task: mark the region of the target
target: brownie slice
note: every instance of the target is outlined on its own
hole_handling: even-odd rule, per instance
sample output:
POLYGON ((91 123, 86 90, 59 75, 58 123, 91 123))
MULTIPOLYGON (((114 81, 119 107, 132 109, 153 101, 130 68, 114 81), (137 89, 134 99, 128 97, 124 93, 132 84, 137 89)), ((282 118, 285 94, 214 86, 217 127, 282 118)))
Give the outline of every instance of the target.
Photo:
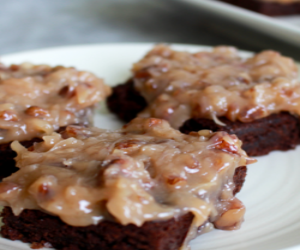
POLYGON ((271 16, 289 15, 298 14, 300 13, 300 4, 299 2, 289 3, 269 2, 258 0, 220 0, 222 1, 231 4, 257 12, 263 14, 271 16))
MULTIPOLYGON (((141 227, 131 224, 125 226, 113 221, 103 221, 98 224, 85 227, 76 227, 68 225, 55 216, 53 216, 38 210, 24 210, 19 216, 15 216, 10 207, 5 207, 1 215, 3 219, 4 224, 1 228, 1 233, 3 237, 13 240, 20 240, 27 243, 32 243, 32 248, 41 248, 45 246, 51 246, 57 249, 70 250, 171 250, 178 250, 184 241, 194 217, 193 213, 188 213, 177 218, 173 218, 165 221, 154 221, 144 223, 141 227)), ((235 190, 232 192, 235 194, 239 192, 245 180, 247 168, 245 165, 237 168, 233 179, 236 185, 235 190)))
MULTIPOLYGON (((220 117, 219 120, 226 124, 226 126, 221 126, 215 123, 213 120, 201 118, 192 118, 185 122, 180 129, 181 132, 187 133, 204 129, 208 129, 214 131, 225 131, 231 134, 236 134, 243 143, 242 148, 246 151, 249 156, 260 156, 265 155, 274 150, 280 150, 284 151, 295 148, 300 142, 300 127, 299 118, 292 115, 287 112, 282 112, 278 114, 273 114, 267 117, 253 121, 254 122, 245 123, 238 121, 233 122, 224 117, 220 117)), ((127 121, 137 116, 147 105, 145 100, 134 88, 134 84, 131 79, 124 84, 119 85, 113 88, 113 94, 108 98, 107 102, 108 108, 121 119, 127 121)))
POLYGON ((238 229, 243 220, 245 208, 235 195, 241 188, 245 179, 247 169, 245 165, 255 162, 240 148, 241 144, 237 137, 224 132, 210 133, 202 131, 202 139, 197 132, 188 136, 172 128, 166 121, 154 118, 136 118, 121 130, 111 131, 69 125, 61 135, 55 134, 43 137, 44 141, 27 150, 22 149, 17 141, 11 146, 18 154, 16 159, 20 170, 0 183, 0 200, 6 207, 2 213, 4 225, 1 229, 2 237, 31 243, 34 248, 49 246, 65 250, 97 249, 156 250, 179 250, 184 242, 191 239, 188 233, 190 229, 197 233, 197 226, 201 230, 209 222, 218 229, 227 230, 238 229), (184 170, 187 175, 186 179, 180 178, 184 170), (197 214, 199 219, 192 225, 193 219, 197 214), (12 211, 22 211, 16 217, 12 211), (194 190, 199 188, 204 191, 200 193, 194 190), (164 219, 165 212, 171 215, 164 219), (103 219, 98 221, 93 225, 97 218, 103 219), (200 179, 205 174, 206 178, 200 179))
POLYGON ((200 118, 193 118, 186 121, 180 129, 180 131, 187 134, 191 132, 206 129, 214 131, 225 131, 231 134, 236 134, 243 143, 242 148, 246 151, 249 156, 258 156, 265 155, 272 151, 277 150, 285 151, 290 149, 294 149, 299 142, 300 129, 299 118, 292 115, 287 112, 282 112, 278 114, 273 114, 267 117, 253 121, 254 122, 245 123, 238 121, 233 122, 224 117, 218 119, 227 125, 226 126, 222 126, 215 123, 213 120, 200 118))

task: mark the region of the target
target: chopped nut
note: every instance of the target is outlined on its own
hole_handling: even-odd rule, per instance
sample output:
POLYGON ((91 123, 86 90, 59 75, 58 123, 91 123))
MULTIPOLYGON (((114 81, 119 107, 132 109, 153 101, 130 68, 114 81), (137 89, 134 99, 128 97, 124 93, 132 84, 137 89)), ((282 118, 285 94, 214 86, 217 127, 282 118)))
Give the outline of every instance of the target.
POLYGON ((83 130, 82 127, 80 127, 73 125, 69 125, 71 126, 68 126, 61 132, 62 138, 66 139, 72 137, 81 138, 81 139, 89 137, 90 135, 88 131, 89 130, 83 130))
POLYGON ((198 135, 207 137, 211 135, 213 132, 210 130, 200 130, 199 132, 198 130, 198 135))
POLYGON ((0 112, 0 119, 7 121, 18 121, 18 117, 17 116, 14 112, 15 111, 7 110, 5 111, 0 112))
POLYGON ((177 176, 169 176, 167 179, 167 183, 171 185, 174 185, 179 183, 180 182, 185 181, 185 179, 181 177, 177 176))
POLYGON ((142 71, 138 71, 135 75, 135 78, 142 79, 140 80, 145 80, 151 77, 151 74, 146 70, 142 71))
POLYGON ((240 224, 245 213, 245 208, 243 204, 238 200, 235 198, 232 203, 230 208, 225 212, 224 212, 218 220, 214 222, 215 227, 219 229, 230 230, 231 230, 235 229, 239 227, 239 222, 240 224))
POLYGON ((188 133, 190 134, 189 135, 193 136, 197 136, 198 137, 199 136, 198 132, 192 131, 188 133))
POLYGON ((49 189, 47 185, 45 184, 41 184, 38 189, 38 192, 43 195, 47 195, 49 193, 49 189))
POLYGON ((161 119, 151 118, 149 120, 149 127, 157 125, 162 123, 162 120, 161 119))
POLYGON ((123 141, 115 144, 115 148, 117 149, 121 149, 130 148, 137 146, 140 141, 136 140, 126 140, 128 141, 123 141))
POLYGON ((56 66, 53 68, 52 69, 53 72, 58 71, 66 68, 63 66, 56 66))
POLYGON ((12 64, 9 68, 10 70, 15 71, 19 70, 20 67, 18 65, 12 64))
POLYGON ((211 147, 215 148, 213 149, 217 149, 227 152, 237 154, 238 152, 238 151, 237 147, 233 144, 231 144, 224 140, 221 140, 219 141, 211 147))
POLYGON ((50 115, 48 111, 44 109, 37 106, 32 106, 30 107, 24 112, 28 115, 35 117, 43 118, 44 117, 49 117, 50 115))
POLYGON ((69 86, 67 86, 63 87, 59 92, 59 95, 65 98, 71 98, 75 96, 75 89, 73 87, 69 86))

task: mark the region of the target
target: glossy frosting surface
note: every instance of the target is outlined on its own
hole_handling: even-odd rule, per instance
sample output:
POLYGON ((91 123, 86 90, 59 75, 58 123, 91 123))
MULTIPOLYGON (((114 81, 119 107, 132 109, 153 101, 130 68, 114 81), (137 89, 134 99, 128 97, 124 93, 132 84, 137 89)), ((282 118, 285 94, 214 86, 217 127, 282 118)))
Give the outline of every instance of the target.
POLYGON ((35 137, 41 137, 46 134, 50 134, 62 127, 72 124, 87 124, 91 123, 92 109, 96 103, 103 100, 110 92, 110 88, 103 83, 103 81, 91 73, 83 71, 78 71, 73 68, 67 68, 59 66, 53 68, 46 65, 33 65, 29 63, 24 63, 20 65, 12 65, 8 67, 0 63, 0 143, 4 143, 16 140, 22 141, 31 139, 35 137))

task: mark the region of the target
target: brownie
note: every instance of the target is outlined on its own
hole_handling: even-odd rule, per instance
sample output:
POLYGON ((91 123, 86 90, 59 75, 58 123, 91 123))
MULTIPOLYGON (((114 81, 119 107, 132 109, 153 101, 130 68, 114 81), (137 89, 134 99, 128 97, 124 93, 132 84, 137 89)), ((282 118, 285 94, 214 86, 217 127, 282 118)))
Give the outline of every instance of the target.
POLYGON ((233 122, 224 117, 218 119, 227 125, 226 126, 222 126, 215 123, 213 120, 200 118, 193 118, 186 121, 180 129, 181 132, 185 133, 189 133, 192 131, 198 131, 204 129, 208 129, 214 131, 225 131, 231 134, 236 134, 243 143, 242 148, 246 151, 249 156, 258 156, 265 155, 272 151, 277 150, 285 151, 290 149, 294 149, 299 142, 300 129, 299 118, 292 115, 287 112, 282 112, 278 114, 273 114, 267 117, 253 121, 254 122, 245 123, 238 121, 233 122))
POLYGON ((0 179, 8 176, 17 170, 16 166, 13 158, 17 155, 11 150, 10 146, 13 141, 20 141, 22 145, 27 148, 33 145, 34 142, 40 141, 43 136, 58 130, 62 127, 73 124, 83 124, 87 125, 91 124, 92 113, 96 104, 100 101, 104 100, 110 93, 110 87, 106 86, 103 81, 91 73, 83 71, 79 71, 72 67, 65 67, 61 66, 53 67, 44 64, 36 65, 30 63, 14 64, 7 66, 0 62, 0 90, 1 94, 0 107, 0 179))
MULTIPOLYGON (((5 207, 1 215, 3 219, 4 224, 1 228, 1 233, 3 237, 13 240, 19 240, 31 243, 32 248, 50 247, 51 246, 57 249, 70 250, 128 250, 176 250, 180 248, 187 234, 194 217, 193 213, 188 213, 179 217, 163 221, 153 221, 144 223, 141 227, 131 224, 125 226, 113 221, 103 221, 95 225, 84 227, 76 227, 68 225, 55 216, 53 216, 38 210, 25 210, 18 216, 14 215, 10 207, 5 207)), ((234 194, 240 191, 245 179, 247 167, 243 166, 237 168, 233 179, 236 185, 234 194)))
MULTIPOLYGON (((265 155, 274 150, 280 150, 284 151, 295 148, 300 142, 300 129, 299 118, 287 112, 282 112, 278 114, 273 114, 267 117, 255 120, 251 122, 245 123, 238 121, 233 122, 224 117, 218 117, 219 120, 226 124, 226 126, 217 125, 212 119, 196 118, 192 118, 188 120, 181 126, 180 131, 186 133, 193 131, 198 131, 204 129, 208 129, 214 131, 225 131, 231 134, 236 134, 243 143, 242 148, 246 151, 249 156, 258 156, 265 155)), ((146 107, 146 101, 134 88, 133 81, 129 80, 124 84, 119 85, 113 88, 113 94, 108 98, 107 102, 108 108, 121 119, 127 121, 134 117, 146 107), (135 105, 135 100, 138 105, 135 105), (136 107, 132 109, 131 107, 136 107)))
POLYGON ((164 120, 153 118, 136 118, 120 130, 110 131, 93 127, 67 126, 64 131, 43 137, 43 141, 26 150, 22 148, 18 142, 14 142, 11 147, 17 152, 16 163, 21 169, 0 183, 0 203, 6 207, 2 215, 4 224, 1 231, 4 238, 32 243, 32 247, 52 246, 58 249, 121 249, 154 250, 179 249, 185 240, 187 244, 192 238, 187 234, 191 228, 191 233, 202 232, 209 225, 222 230, 231 230, 238 229, 243 221, 246 206, 234 195, 240 191, 245 179, 247 169, 246 165, 256 162, 241 149, 241 142, 236 136, 223 132, 211 133, 205 130, 188 135, 181 133, 164 120), (21 212, 15 216, 12 212, 21 212), (193 220, 194 215, 198 220, 193 220))
POLYGON ((258 0, 220 0, 222 1, 231 4, 257 12, 263 14, 271 16, 289 15, 298 14, 300 13, 300 4, 299 2, 289 3, 269 2, 258 0))

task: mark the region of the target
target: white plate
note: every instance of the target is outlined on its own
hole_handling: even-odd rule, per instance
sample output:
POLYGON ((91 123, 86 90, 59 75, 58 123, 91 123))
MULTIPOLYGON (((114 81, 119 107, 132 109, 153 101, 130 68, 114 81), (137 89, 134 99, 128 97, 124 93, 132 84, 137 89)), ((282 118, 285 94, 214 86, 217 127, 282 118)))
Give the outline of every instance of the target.
MULTIPOLYGON (((239 231, 227 231, 215 230, 199 237, 191 242, 192 250, 202 250, 215 249, 222 250, 261 249, 268 250, 285 249, 290 247, 294 250, 300 249, 300 191, 300 168, 299 164, 300 152, 300 146, 296 150, 285 152, 274 152, 267 156, 259 157, 259 163, 250 166, 246 182, 238 196, 244 203, 247 209, 245 221, 239 231)), ((131 65, 145 54, 153 44, 116 44, 112 45, 94 45, 49 49, 15 54, 1 57, 4 63, 19 63, 26 61, 56 65, 74 66, 80 69, 89 70, 106 79, 107 84, 113 85, 124 81, 130 74, 129 70, 131 65)), ((103 108, 96 114, 96 126, 113 129, 123 125, 103 108)), ((0 238, 0 250, 19 250, 30 249, 28 245, 23 243, 0 238)), ((184 45, 174 45, 173 47, 180 50, 194 51, 206 49, 209 47, 184 45)), ((242 52, 242 56, 249 56, 248 52, 242 52)))
POLYGON ((274 17, 277 19, 283 22, 285 22, 293 25, 298 27, 300 30, 300 14, 297 15, 285 16, 274 17))
POLYGON ((170 0, 172 1, 176 1, 181 3, 188 4, 205 11, 210 12, 234 21, 238 23, 259 31, 277 38, 284 41, 292 44, 298 46, 300 45, 300 26, 293 24, 298 21, 299 22, 300 18, 274 18, 266 16, 261 14, 237 7, 233 5, 213 0, 170 0))

